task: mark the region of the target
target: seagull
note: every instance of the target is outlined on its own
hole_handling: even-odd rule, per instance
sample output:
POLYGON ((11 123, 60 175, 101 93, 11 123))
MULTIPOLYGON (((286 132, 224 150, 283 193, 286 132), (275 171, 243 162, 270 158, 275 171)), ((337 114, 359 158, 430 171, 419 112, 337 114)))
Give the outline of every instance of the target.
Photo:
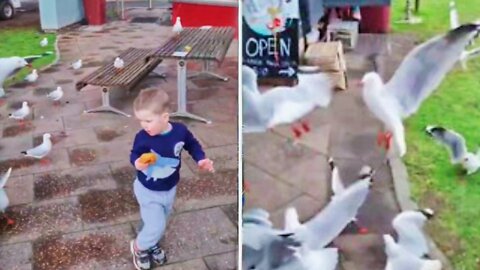
POLYGON ((269 219, 269 213, 262 209, 256 208, 244 212, 242 219, 243 220, 242 227, 243 236, 242 241, 243 252, 242 269, 274 269, 282 264, 283 257, 292 257, 295 251, 290 248, 301 245, 300 244, 282 233, 281 231, 273 228, 270 220, 269 219))
POLYGON ((463 168, 467 170, 467 174, 472 174, 476 172, 480 167, 480 149, 477 150, 476 154, 467 151, 466 143, 464 137, 458 133, 450 129, 445 128, 440 126, 427 126, 426 129, 427 134, 433 138, 438 142, 442 144, 449 150, 452 164, 462 164, 463 168))
POLYGON ((330 157, 328 161, 331 172, 331 187, 333 194, 332 198, 339 195, 345 191, 345 186, 344 186, 340 177, 338 169, 334 162, 333 158, 330 157))
POLYGON ((177 17, 176 20, 175 24, 174 24, 172 29, 173 33, 175 33, 177 35, 181 34, 180 33, 183 29, 181 22, 181 21, 180 17, 177 17))
POLYGON ((361 81, 363 85, 363 98, 370 111, 385 124, 388 133, 379 133, 377 139, 379 143, 386 140, 387 151, 390 147, 390 142, 392 138, 399 150, 400 157, 405 156, 406 148, 403 120, 417 111, 421 104, 440 84, 445 76, 453 67, 463 51, 468 44, 480 30, 480 24, 466 24, 454 29, 443 35, 435 37, 416 47, 407 55, 390 80, 385 85, 378 73, 372 72, 365 74, 361 81))
POLYGON ((81 68, 82 66, 82 60, 80 59, 76 61, 77 62, 72 63, 72 68, 75 70, 77 70, 81 68))
POLYGON ((124 62, 120 57, 116 57, 116 58, 114 62, 114 67, 117 69, 123 69, 124 67, 124 62))
MULTIPOLYGON (((334 248, 325 248, 317 249, 313 250, 304 245, 299 246, 301 247, 290 247, 295 251, 293 259, 279 267, 278 269, 297 269, 314 270, 318 269, 327 270, 335 270, 337 266, 338 262, 338 249, 334 248)), ((285 212, 285 231, 293 231, 301 227, 301 223, 300 223, 296 209, 292 207, 288 207, 285 212)))
POLYGON ((39 145, 35 147, 25 151, 20 152, 25 156, 32 157, 38 159, 40 159, 41 164, 46 165, 50 162, 48 160, 44 160, 43 158, 48 155, 52 148, 51 135, 52 134, 46 133, 43 136, 43 142, 39 145))
POLYGON ((48 98, 56 102, 56 103, 60 103, 60 99, 63 97, 64 93, 61 86, 57 86, 57 88, 49 93, 48 95, 47 93, 47 98, 48 98))
POLYGON ((25 77, 25 81, 32 82, 32 83, 36 81, 37 80, 39 76, 38 77, 37 69, 33 69, 32 72, 25 77))
POLYGON ((264 93, 259 92, 257 84, 257 75, 253 69, 245 65, 242 68, 243 126, 243 133, 260 132, 264 132, 280 124, 292 124, 292 130, 294 134, 294 138, 297 139, 302 135, 302 131, 293 124, 296 122, 300 122, 304 131, 309 132, 310 128, 308 123, 300 120, 317 107, 327 107, 330 103, 333 93, 332 85, 329 78, 324 74, 320 73, 312 74, 298 74, 299 84, 293 87, 276 87, 264 93))
POLYGON ((45 37, 41 40, 40 45, 42 47, 44 47, 48 45, 48 39, 45 37))
POLYGON ((266 269, 285 270, 289 269, 300 270, 315 270, 319 269, 326 270, 335 270, 338 263, 338 249, 334 248, 322 248, 313 250, 290 238, 290 234, 284 234, 279 230, 272 228, 268 212, 262 209, 252 209, 245 212, 243 216, 243 227, 242 229, 244 237, 242 239, 243 252, 242 269, 266 269))
POLYGON ((8 225, 12 225, 14 224, 14 220, 9 218, 6 214, 6 210, 9 205, 9 200, 7 195, 5 191, 5 186, 11 174, 12 168, 10 167, 6 173, 1 177, 0 182, 0 211, 5 218, 6 218, 7 222, 8 225))
POLYGON ((429 251, 427 240, 422 230, 423 227, 426 221, 430 219, 434 216, 434 210, 427 208, 420 210, 414 211, 412 210, 408 211, 404 211, 398 214, 392 221, 392 226, 397 233, 398 237, 398 245, 399 245, 414 255, 420 258, 424 257, 428 255, 429 251))
MULTIPOLYGON (((338 168, 335 163, 333 159, 333 158, 330 157, 328 161, 331 172, 331 187, 333 195, 332 194, 331 200, 333 200, 345 191, 345 187, 339 174, 338 168)), ((352 220, 359 228, 359 233, 364 234, 368 233, 368 229, 360 225, 357 218, 355 216, 352 220)), ((370 168, 371 167, 365 166, 361 169, 359 174, 365 174, 369 172, 370 168)))
POLYGON ((22 124, 24 124, 24 120, 26 116, 28 116, 30 112, 30 108, 27 101, 23 101, 22 103, 22 107, 19 109, 10 114, 9 113, 9 118, 20 120, 22 124))
POLYGON ((333 200, 319 213, 311 219, 298 227, 292 226, 295 228, 291 231, 285 231, 285 233, 293 233, 292 237, 297 241, 304 243, 311 249, 315 249, 322 248, 332 241, 352 220, 356 216, 359 209, 365 201, 372 185, 374 172, 369 166, 364 166, 360 172, 357 181, 340 194, 333 200))
POLYGON ((1 97, 5 96, 5 92, 3 88, 3 84, 5 80, 17 70, 27 66, 31 68, 32 66, 24 58, 15 56, 16 57, 0 58, 0 97, 1 97))
POLYGON ((441 270, 442 266, 441 262, 437 260, 432 260, 419 258, 411 253, 395 242, 392 236, 384 233, 383 237, 385 245, 385 252, 387 256, 387 262, 385 270, 441 270))

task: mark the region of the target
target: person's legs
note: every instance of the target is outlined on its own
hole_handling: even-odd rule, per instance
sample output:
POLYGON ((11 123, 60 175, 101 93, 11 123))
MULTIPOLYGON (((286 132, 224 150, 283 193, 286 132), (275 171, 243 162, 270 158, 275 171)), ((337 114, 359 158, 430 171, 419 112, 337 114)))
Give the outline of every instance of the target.
MULTIPOLYGON (((174 202, 170 202, 174 199, 175 193, 175 189, 168 191, 153 191, 146 188, 137 180, 134 181, 134 192, 140 207, 140 213, 143 225, 135 240, 132 241, 131 246, 132 253, 134 256, 134 264, 137 269, 141 270, 146 269, 150 269, 150 257, 151 249, 155 247, 161 238, 164 232, 166 226, 167 214, 171 211, 169 207, 174 202)), ((165 258, 164 253, 163 256, 165 258)))
POLYGON ((144 226, 138 234, 136 240, 137 247, 141 250, 147 250, 157 244, 163 235, 166 225, 168 211, 167 207, 174 203, 169 201, 175 198, 175 190, 173 189, 169 191, 152 191, 145 188, 137 179, 134 184, 134 191, 140 206, 140 213, 144 226))
MULTIPOLYGON (((164 211, 165 221, 165 225, 168 221, 171 213, 173 209, 173 207, 176 191, 176 186, 169 191, 168 192, 164 198, 165 199, 163 203, 162 203, 164 211)), ((160 248, 159 243, 156 244, 156 245, 149 249, 153 262, 159 265, 166 263, 167 259, 166 255, 163 249, 160 248)))

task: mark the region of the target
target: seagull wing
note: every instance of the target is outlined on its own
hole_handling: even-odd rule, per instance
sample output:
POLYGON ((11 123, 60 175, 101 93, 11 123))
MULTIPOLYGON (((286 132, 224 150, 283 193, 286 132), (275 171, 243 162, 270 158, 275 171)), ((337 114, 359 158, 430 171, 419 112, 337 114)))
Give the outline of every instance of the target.
POLYGON ((447 34, 433 38, 413 49, 405 58, 390 80, 385 86, 385 90, 395 97, 401 108, 403 117, 407 117, 417 111, 422 102, 438 87, 446 75, 453 67, 468 44, 479 31, 480 26, 476 24, 466 24, 449 31, 447 34))

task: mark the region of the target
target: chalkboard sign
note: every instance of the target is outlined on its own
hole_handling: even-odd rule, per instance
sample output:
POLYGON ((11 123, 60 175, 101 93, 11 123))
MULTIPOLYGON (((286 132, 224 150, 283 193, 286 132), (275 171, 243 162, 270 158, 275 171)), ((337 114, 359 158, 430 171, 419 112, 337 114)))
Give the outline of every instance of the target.
POLYGON ((298 34, 298 0, 251 0, 249 1, 244 1, 243 8, 243 53, 243 64, 249 66, 255 70, 259 79, 268 78, 285 78, 296 79, 297 70, 299 62, 298 43, 299 39, 298 34))

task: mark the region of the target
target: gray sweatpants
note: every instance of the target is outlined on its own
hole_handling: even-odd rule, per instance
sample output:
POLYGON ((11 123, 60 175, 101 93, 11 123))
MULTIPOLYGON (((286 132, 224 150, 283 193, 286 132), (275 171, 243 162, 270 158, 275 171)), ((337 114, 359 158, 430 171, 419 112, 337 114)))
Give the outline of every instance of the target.
POLYGON ((158 243, 162 237, 164 233, 168 219, 173 207, 176 191, 176 187, 175 187, 168 191, 156 191, 150 190, 143 186, 137 178, 134 182, 134 193, 139 204, 141 218, 143 222, 143 227, 137 236, 136 243, 139 250, 146 250, 152 247, 158 243))

